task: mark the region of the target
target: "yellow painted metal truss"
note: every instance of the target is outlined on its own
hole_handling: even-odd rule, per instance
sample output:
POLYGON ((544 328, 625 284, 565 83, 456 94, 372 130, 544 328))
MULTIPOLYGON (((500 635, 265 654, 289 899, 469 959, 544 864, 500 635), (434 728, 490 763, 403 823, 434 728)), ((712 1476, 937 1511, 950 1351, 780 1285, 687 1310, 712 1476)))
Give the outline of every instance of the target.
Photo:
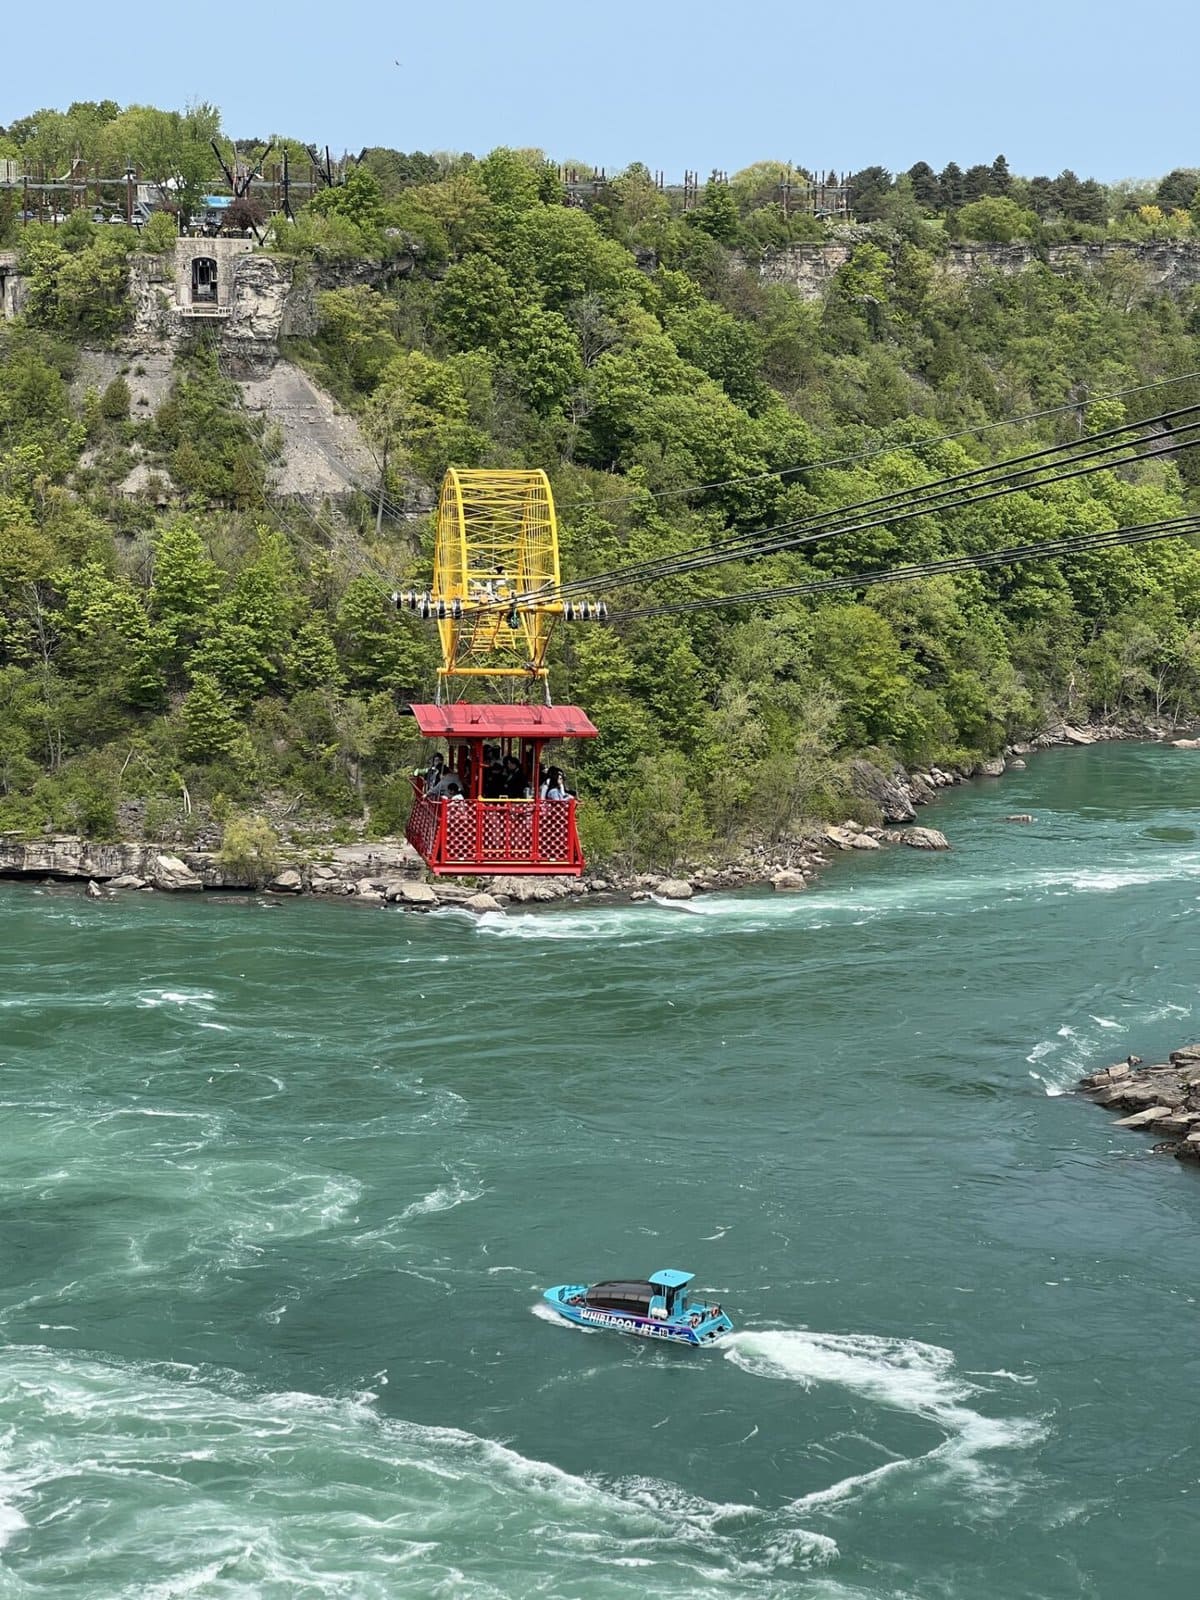
POLYGON ((445 475, 439 503, 431 596, 444 654, 438 677, 504 677, 546 682, 546 652, 554 625, 565 609, 557 593, 560 582, 557 521, 550 484, 544 471, 451 470, 445 475))

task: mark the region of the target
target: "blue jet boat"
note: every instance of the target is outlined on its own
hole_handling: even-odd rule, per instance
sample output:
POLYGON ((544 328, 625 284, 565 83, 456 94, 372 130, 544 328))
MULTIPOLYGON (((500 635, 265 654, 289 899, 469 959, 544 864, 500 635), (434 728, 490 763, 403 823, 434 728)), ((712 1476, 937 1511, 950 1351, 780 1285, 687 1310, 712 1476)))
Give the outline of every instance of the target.
POLYGON ((685 1291, 694 1274, 668 1268, 654 1273, 646 1280, 613 1280, 590 1285, 576 1284, 558 1285, 544 1291, 543 1300, 561 1317, 580 1326, 600 1328, 693 1346, 707 1345, 734 1326, 720 1306, 690 1299, 685 1291))

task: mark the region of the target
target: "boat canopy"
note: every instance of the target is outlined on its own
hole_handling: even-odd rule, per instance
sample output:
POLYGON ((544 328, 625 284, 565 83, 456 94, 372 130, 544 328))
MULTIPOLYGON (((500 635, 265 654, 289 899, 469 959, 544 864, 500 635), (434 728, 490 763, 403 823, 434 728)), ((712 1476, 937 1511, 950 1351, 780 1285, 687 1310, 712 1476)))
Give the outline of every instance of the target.
POLYGON ((633 1281, 615 1280, 595 1284, 587 1289, 585 1297, 587 1305, 599 1308, 632 1312, 646 1316, 650 1304, 658 1292, 655 1286, 647 1280, 633 1281))

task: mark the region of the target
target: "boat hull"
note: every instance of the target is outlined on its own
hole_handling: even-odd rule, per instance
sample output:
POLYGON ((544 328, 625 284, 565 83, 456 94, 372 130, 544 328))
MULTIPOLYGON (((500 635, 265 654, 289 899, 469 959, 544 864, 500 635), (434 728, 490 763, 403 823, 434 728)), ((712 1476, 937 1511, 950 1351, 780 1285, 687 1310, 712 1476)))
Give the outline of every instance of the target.
POLYGON ((570 1302, 584 1294, 586 1285, 559 1285, 545 1291, 543 1299, 562 1319, 577 1326, 614 1332, 691 1347, 701 1347, 713 1343, 720 1334, 731 1331, 733 1324, 723 1313, 705 1316, 694 1310, 683 1320, 643 1317, 631 1312, 610 1310, 570 1302))

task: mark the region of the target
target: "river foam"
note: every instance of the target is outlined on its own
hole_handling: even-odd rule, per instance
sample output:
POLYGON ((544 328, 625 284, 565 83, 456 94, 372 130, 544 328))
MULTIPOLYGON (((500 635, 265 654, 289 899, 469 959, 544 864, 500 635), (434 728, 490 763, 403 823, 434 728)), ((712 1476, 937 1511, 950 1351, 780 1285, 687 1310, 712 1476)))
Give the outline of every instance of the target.
POLYGON ((830 1536, 803 1528, 792 1513, 709 1500, 650 1476, 606 1480, 572 1473, 475 1433, 381 1417, 368 1398, 257 1392, 233 1377, 184 1366, 114 1363, 26 1346, 9 1350, 0 1373, 0 1424, 9 1436, 0 1480, 9 1577, 40 1593, 50 1581, 61 1600, 95 1596, 95 1575, 121 1554, 136 1555, 137 1579, 113 1595, 353 1594, 357 1600, 548 1593, 542 1581, 552 1576, 558 1592, 639 1595, 773 1596, 775 1576, 821 1565, 837 1555, 830 1536))

